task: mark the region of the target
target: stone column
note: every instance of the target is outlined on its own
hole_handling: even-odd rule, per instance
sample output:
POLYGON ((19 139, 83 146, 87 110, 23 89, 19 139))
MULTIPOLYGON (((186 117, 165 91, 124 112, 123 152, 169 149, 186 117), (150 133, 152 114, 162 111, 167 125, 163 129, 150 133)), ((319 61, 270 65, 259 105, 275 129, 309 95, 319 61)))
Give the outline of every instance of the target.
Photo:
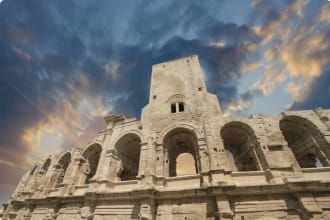
POLYGON ((162 154, 163 156, 163 176, 165 177, 169 177, 169 165, 170 161, 169 160, 168 153, 167 149, 165 149, 162 154))
POLYGON ((156 155, 156 163, 155 172, 156 176, 164 176, 164 156, 163 145, 156 145, 155 147, 156 153, 155 151, 156 155))
POLYGON ((81 184, 80 178, 81 180, 81 175, 83 175, 81 171, 81 167, 82 165, 85 161, 85 159, 81 157, 75 157, 70 165, 67 170, 67 173, 64 178, 63 183, 73 186, 73 185, 77 185, 81 184))
POLYGON ((62 174, 61 172, 62 172, 61 168, 58 164, 54 166, 51 171, 50 175, 47 179, 47 181, 45 185, 48 186, 44 188, 46 192, 48 187, 48 191, 49 190, 53 188, 55 188, 55 187, 58 182, 58 180, 62 174))
POLYGON ((103 146, 100 156, 96 171, 95 175, 92 178, 92 180, 102 180, 106 179, 106 174, 109 168, 109 160, 107 156, 107 151, 103 146))
POLYGON ((138 176, 141 176, 147 174, 149 170, 150 172, 150 167, 148 167, 149 153, 149 149, 148 143, 141 143, 140 146, 140 156, 139 161, 138 176))
MULTIPOLYGON (((208 172, 210 168, 209 164, 210 162, 209 153, 205 139, 206 138, 202 138, 198 140, 197 146, 199 153, 198 151, 199 157, 199 162, 197 162, 199 172, 208 172)), ((198 158, 197 159, 198 161, 198 158)))
POLYGON ((113 181, 120 181, 120 179, 118 176, 118 174, 121 168, 121 163, 120 159, 116 153, 115 150, 111 149, 106 151, 106 155, 105 155, 107 163, 106 164, 108 167, 107 172, 105 175, 108 180, 113 181))
POLYGON ((110 145, 111 139, 113 131, 113 129, 112 128, 108 128, 105 132, 104 143, 103 141, 102 151, 100 156, 99 163, 97 168, 96 173, 93 178, 94 179, 98 179, 102 180, 106 179, 107 174, 109 171, 110 167, 110 163, 108 155, 108 150, 113 148, 110 145))

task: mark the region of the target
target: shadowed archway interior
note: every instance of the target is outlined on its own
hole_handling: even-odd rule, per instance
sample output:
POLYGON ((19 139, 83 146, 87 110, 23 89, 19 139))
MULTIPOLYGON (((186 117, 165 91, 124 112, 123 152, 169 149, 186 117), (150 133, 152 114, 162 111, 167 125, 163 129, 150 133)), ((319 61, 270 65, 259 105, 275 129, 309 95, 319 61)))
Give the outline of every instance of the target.
POLYGON ((48 158, 43 165, 41 170, 45 173, 47 172, 49 168, 51 163, 51 159, 48 158))
POLYGON ((56 170, 55 174, 56 176, 56 180, 55 187, 59 187, 59 186, 63 181, 67 170, 69 165, 71 162, 71 155, 68 151, 68 153, 64 154, 55 166, 55 170, 56 170))
POLYGON ((231 163, 235 163, 230 165, 233 171, 256 171, 262 169, 256 152, 257 144, 257 140, 254 132, 251 127, 241 122, 230 122, 224 126, 221 130, 221 137, 222 137, 225 149, 227 155, 231 155, 229 157, 234 159, 228 162, 231 163))
POLYGON ((301 168, 305 168, 320 167, 329 166, 329 160, 327 159, 330 154, 330 147, 320 131, 313 123, 306 119, 298 116, 285 116, 280 122, 280 128, 289 146, 292 150, 295 156, 297 161, 301 168))
POLYGON ((120 181, 132 180, 136 179, 138 175, 140 159, 141 144, 141 140, 138 135, 134 134, 126 134, 116 143, 115 148, 116 151, 119 159, 119 168, 117 171, 117 176, 122 180, 120 181))
POLYGON ((178 176, 177 167, 177 158, 182 154, 187 153, 193 156, 194 163, 195 173, 198 173, 200 169, 199 158, 197 148, 197 139, 195 134, 191 131, 187 129, 182 128, 178 128, 169 132, 164 139, 164 143, 165 159, 165 166, 163 167, 168 167, 169 171, 169 177, 178 176))
POLYGON ((95 175, 99 161, 102 148, 99 144, 94 144, 87 148, 83 154, 83 158, 85 159, 85 163, 83 164, 82 171, 86 176, 85 183, 88 183, 91 178, 95 175))

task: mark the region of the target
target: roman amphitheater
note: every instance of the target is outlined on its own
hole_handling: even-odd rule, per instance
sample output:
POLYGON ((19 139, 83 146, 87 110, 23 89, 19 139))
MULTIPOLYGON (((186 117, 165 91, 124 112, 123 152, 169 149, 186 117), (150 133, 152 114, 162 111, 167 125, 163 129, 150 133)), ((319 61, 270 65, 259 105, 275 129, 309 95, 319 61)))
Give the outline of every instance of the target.
POLYGON ((182 220, 223 219, 247 220, 264 219, 330 219, 330 110, 320 109, 301 111, 287 111, 275 116, 253 115, 248 118, 236 118, 223 115, 220 105, 216 96, 207 91, 197 55, 180 59, 155 65, 152 69, 149 103, 142 109, 141 120, 118 115, 105 117, 106 127, 85 147, 72 149, 60 154, 53 154, 38 163, 24 175, 8 203, 4 205, 2 219, 39 220, 89 219, 98 220, 112 219, 121 220, 133 219, 182 220), (188 163, 189 173, 179 168, 179 157, 188 163))

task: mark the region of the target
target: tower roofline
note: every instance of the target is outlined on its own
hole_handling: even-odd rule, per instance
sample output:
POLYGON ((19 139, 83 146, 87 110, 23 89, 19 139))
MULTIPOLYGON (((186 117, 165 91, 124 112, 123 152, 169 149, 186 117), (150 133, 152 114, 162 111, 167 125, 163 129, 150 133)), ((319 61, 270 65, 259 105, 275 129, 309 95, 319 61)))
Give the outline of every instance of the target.
POLYGON ((197 54, 193 54, 193 55, 183 57, 173 60, 166 61, 152 65, 153 67, 156 66, 157 66, 170 63, 174 63, 181 60, 190 59, 188 60, 195 58, 199 59, 198 58, 198 55, 197 54))

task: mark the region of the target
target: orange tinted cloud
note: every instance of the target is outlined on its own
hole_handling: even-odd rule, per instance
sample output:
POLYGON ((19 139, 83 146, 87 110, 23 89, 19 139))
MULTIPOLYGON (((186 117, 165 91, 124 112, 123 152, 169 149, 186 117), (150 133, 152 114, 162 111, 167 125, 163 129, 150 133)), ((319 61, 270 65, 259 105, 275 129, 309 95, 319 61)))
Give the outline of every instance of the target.
MULTIPOLYGON (((312 84, 322 73, 324 67, 330 59, 330 47, 324 32, 318 30, 323 23, 329 23, 329 4, 325 4, 322 9, 320 15, 316 14, 307 22, 301 20, 304 15, 304 8, 309 1, 298 0, 293 2, 279 14, 277 18, 270 21, 264 25, 253 28, 254 32, 263 38, 257 49, 264 48, 259 52, 263 53, 262 59, 258 62, 262 63, 263 70, 263 74, 262 78, 255 82, 252 90, 259 91, 264 95, 269 95, 277 85, 285 83, 286 91, 291 94, 293 101, 302 102, 307 95, 312 84)), ((253 5, 256 7, 263 1, 255 1, 253 5)), ((263 9, 262 6, 257 9, 263 9)), ((245 66, 243 71, 247 70, 245 66)))

